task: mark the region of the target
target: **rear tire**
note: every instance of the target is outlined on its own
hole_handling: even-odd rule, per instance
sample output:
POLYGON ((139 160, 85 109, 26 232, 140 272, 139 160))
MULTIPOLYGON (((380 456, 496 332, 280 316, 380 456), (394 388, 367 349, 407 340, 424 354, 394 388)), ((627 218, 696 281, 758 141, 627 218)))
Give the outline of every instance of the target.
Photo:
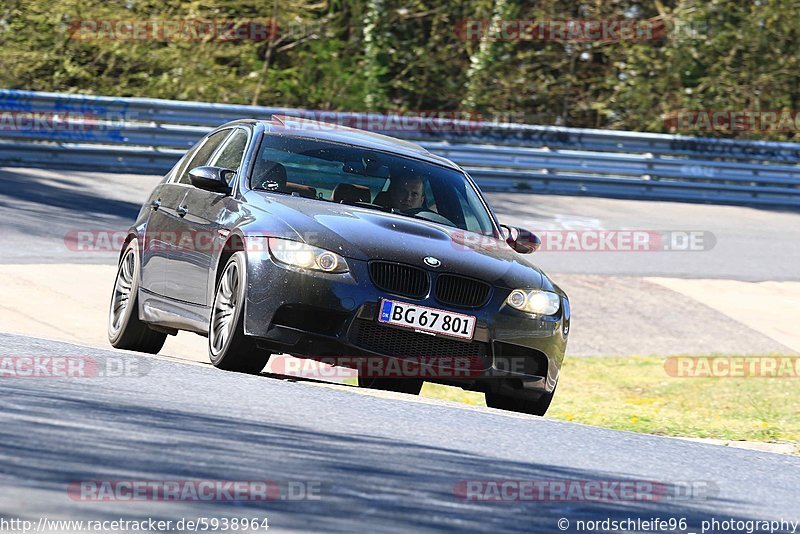
POLYGON ((271 356, 270 352, 257 348, 255 340, 244 335, 244 315, 243 311, 246 294, 246 260, 244 252, 239 251, 233 254, 225 266, 216 287, 209 328, 209 358, 214 366, 224 370, 250 374, 258 374, 263 370, 271 356))
POLYGON ((419 395, 421 391, 424 381, 420 379, 407 379, 381 378, 363 377, 359 376, 358 381, 358 387, 403 393, 413 395, 419 395))
POLYGON ((485 397, 487 406, 493 408, 539 416, 544 416, 548 409, 552 401, 555 391, 543 394, 536 400, 499 395, 491 392, 486 392, 485 397))
POLYGON ((140 320, 138 302, 138 293, 140 274, 140 265, 137 240, 133 238, 124 250, 118 269, 110 304, 107 331, 109 341, 114 348, 130 350, 154 354, 158 353, 165 343, 167 334, 153 330, 145 323, 140 320))

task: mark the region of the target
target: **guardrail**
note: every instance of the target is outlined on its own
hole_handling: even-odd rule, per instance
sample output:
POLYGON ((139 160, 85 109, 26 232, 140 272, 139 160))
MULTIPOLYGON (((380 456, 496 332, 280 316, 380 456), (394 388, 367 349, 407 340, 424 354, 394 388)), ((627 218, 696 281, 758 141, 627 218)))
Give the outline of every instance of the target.
MULTIPOLYGON (((672 135, 480 122, 446 121, 428 118, 413 121, 414 129, 403 128, 385 133, 413 141, 462 165, 484 189, 493 190, 760 205, 800 207, 800 144, 792 143, 700 138, 672 135)), ((362 125, 374 131, 387 124, 387 117, 379 114, 331 113, 294 109, 175 101, 143 98, 124 98, 8 90, 0 90, 0 165, 157 174, 166 172, 186 149, 210 129, 229 120, 246 117, 267 119, 276 113, 324 120, 327 116, 339 124, 362 125), (43 120, 25 121, 29 113, 43 120)))

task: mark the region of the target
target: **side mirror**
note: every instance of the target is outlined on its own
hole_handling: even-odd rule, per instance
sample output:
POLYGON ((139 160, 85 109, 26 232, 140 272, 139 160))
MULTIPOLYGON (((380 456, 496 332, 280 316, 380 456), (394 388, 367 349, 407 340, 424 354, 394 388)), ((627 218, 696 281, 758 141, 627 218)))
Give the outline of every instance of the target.
POLYGON ((539 237, 527 230, 515 227, 505 225, 501 225, 505 241, 517 252, 523 254, 534 253, 541 245, 541 241, 539 237))
POLYGON ((189 177, 192 185, 201 189, 209 191, 227 194, 231 193, 231 188, 228 184, 232 176, 236 174, 236 171, 219 167, 207 166, 201 166, 189 170, 189 177))

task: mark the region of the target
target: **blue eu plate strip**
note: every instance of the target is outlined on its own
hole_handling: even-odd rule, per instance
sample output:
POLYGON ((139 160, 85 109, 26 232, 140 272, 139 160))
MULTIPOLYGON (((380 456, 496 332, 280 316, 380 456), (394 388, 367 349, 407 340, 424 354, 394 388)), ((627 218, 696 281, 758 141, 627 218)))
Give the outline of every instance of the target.
POLYGON ((392 301, 383 300, 381 310, 379 321, 383 322, 387 322, 390 320, 392 307, 392 301))

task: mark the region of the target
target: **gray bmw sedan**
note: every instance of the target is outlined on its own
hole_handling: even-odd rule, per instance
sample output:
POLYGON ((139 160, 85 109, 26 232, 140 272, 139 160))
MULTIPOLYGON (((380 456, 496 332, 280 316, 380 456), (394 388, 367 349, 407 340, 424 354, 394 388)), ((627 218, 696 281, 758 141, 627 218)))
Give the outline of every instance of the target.
POLYGON ((234 372, 259 373, 272 354, 285 353, 359 369, 360 386, 418 394, 425 380, 485 392, 488 406, 538 415, 545 414, 556 388, 571 324, 568 296, 528 259, 540 242, 527 230, 501 225, 470 176, 455 164, 413 143, 341 126, 277 116, 268 121, 240 120, 218 127, 190 149, 156 187, 142 207, 122 249, 109 312, 108 337, 114 347, 157 354, 167 337, 185 329, 208 337, 209 358, 216 367, 234 372))

